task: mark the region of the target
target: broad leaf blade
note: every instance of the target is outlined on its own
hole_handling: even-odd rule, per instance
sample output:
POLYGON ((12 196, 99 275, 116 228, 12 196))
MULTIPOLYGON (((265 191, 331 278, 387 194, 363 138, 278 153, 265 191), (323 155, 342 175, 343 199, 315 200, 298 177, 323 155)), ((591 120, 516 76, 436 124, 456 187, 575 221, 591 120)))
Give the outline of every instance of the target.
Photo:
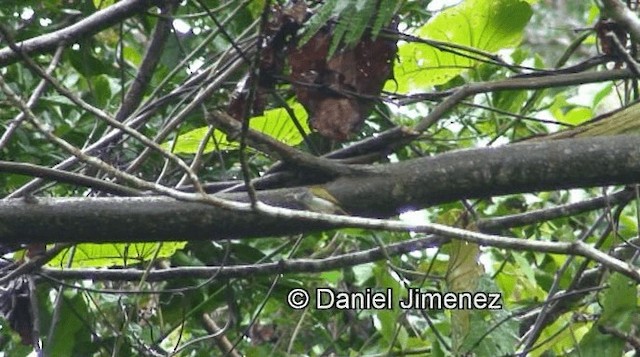
MULTIPOLYGON (((487 52, 494 53, 501 49, 510 47, 519 43, 524 27, 528 22, 532 12, 530 5, 526 1, 512 0, 468 0, 457 6, 444 10, 419 29, 416 34, 421 38, 440 41, 469 47, 487 52)), ((443 84, 464 71, 476 65, 477 61, 464 55, 479 56, 467 53, 462 49, 457 50, 460 54, 443 51, 422 43, 410 43, 399 46, 399 59, 394 69, 398 93, 405 93, 422 88, 443 84)), ((397 88, 394 81, 388 81, 385 89, 392 91, 397 88)))
MULTIPOLYGON (((287 145, 294 146, 300 144, 303 140, 303 136, 296 127, 292 119, 284 108, 278 108, 265 111, 264 115, 251 118, 250 123, 251 128, 282 142, 287 145)), ((229 140, 225 134, 218 130, 214 132, 215 143, 211 138, 204 138, 208 131, 208 127, 201 127, 179 135, 175 146, 172 152, 184 154, 192 154, 196 153, 202 140, 208 139, 204 152, 208 153, 217 149, 222 150, 235 150, 239 148, 239 143, 229 140)), ((296 103, 290 106, 296 118, 307 134, 310 130, 307 123, 308 116, 301 104, 296 103)), ((171 142, 167 142, 162 145, 167 149, 171 148, 171 142)))

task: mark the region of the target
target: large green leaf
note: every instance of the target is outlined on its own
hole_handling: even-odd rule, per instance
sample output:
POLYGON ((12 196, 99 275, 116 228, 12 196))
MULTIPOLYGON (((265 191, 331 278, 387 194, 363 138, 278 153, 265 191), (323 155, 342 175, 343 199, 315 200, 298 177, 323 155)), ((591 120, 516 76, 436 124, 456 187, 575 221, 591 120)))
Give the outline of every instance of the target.
MULTIPOLYGON (((468 329, 460 347, 457 352, 461 354, 473 354, 478 357, 489 356, 488 357, 514 355, 518 339, 518 322, 509 316, 511 313, 504 304, 506 302, 502 298, 499 303, 504 307, 502 309, 490 310, 472 310, 469 315, 468 324, 468 329)), ((477 279, 477 287, 475 291, 482 294, 490 293, 504 295, 499 290, 496 284, 486 275, 482 275, 477 279)), ((463 311, 452 310, 452 320, 454 312, 458 314, 463 311)), ((452 326, 454 331, 460 327, 452 326)), ((458 323, 455 320, 451 323, 458 323)))
MULTIPOLYGON (((532 14, 531 6, 525 1, 515 0, 466 0, 462 4, 442 11, 419 29, 415 35, 421 38, 445 42, 473 48, 487 52, 494 53, 501 49, 511 47, 519 43, 524 28, 532 14)), ((464 56, 467 52, 459 49, 460 54, 442 51, 430 45, 412 42, 399 46, 398 61, 394 67, 395 81, 388 81, 385 90, 407 93, 411 91, 445 83, 462 72, 474 66, 478 61, 464 56)))
POLYGON ((622 333, 629 333, 632 326, 633 321, 638 319, 637 296, 636 284, 631 279, 618 273, 614 273, 608 278, 609 288, 603 294, 601 299, 602 311, 601 317, 595 325, 594 323, 589 331, 582 339, 578 350, 572 355, 589 356, 619 356, 623 355, 626 341, 611 334, 606 334, 601 331, 604 326, 616 329, 622 333))
POLYGON ((394 347, 406 348, 406 344, 409 336, 406 328, 399 323, 402 319, 404 311, 398 307, 400 299, 406 299, 407 291, 389 272, 384 265, 375 265, 375 267, 373 271, 378 284, 382 289, 379 291, 386 291, 391 288, 393 301, 391 309, 385 309, 377 311, 376 315, 379 322, 375 327, 381 335, 386 344, 394 343, 394 347))
MULTIPOLYGON (((479 245, 455 240, 445 247, 445 251, 448 251, 450 255, 449 264, 446 276, 447 290, 456 293, 476 291, 479 279, 483 272, 482 267, 478 261, 480 252, 479 245)), ((452 341, 452 346, 455 353, 459 353, 463 342, 470 333, 471 319, 473 315, 473 311, 462 309, 451 311, 452 341)))
POLYGON ((99 267, 124 266, 138 263, 152 259, 154 256, 158 258, 164 258, 172 256, 176 250, 181 249, 186 245, 186 242, 168 242, 154 243, 103 244, 94 244, 92 243, 80 244, 76 246, 72 256, 70 250, 66 250, 62 252, 52 260, 50 261, 49 265, 55 267, 67 267, 71 257, 71 267, 99 267))
POLYGON ((110 87, 109 81, 109 77, 105 75, 98 75, 90 79, 93 89, 93 94, 97 105, 102 108, 106 107, 108 103, 111 98, 112 93, 110 87))
MULTIPOLYGON (((303 136, 296 127, 294 123, 285 108, 278 108, 265 111, 264 115, 251 118, 250 123, 251 128, 282 142, 292 146, 300 144, 303 140, 303 136)), ((208 131, 208 127, 201 127, 182 134, 178 136, 176 144, 173 150, 175 153, 192 154, 196 153, 201 142, 205 137, 208 131)), ((228 140, 226 134, 216 129, 214 133, 215 142, 209 137, 204 152, 206 153, 216 150, 216 143, 219 150, 233 150, 238 149, 239 145, 237 142, 228 140)), ((306 133, 310 132, 307 122, 308 116, 303 106, 299 103, 295 103, 291 105, 292 111, 306 133)), ((166 148, 171 148, 171 142, 167 142, 162 145, 166 148)))
POLYGON ((81 74, 86 77, 96 76, 97 75, 109 73, 109 64, 102 61, 95 55, 90 47, 90 44, 83 44, 79 49, 66 51, 66 56, 74 68, 81 74))
POLYGON ((87 328, 87 322, 82 320, 89 313, 87 305, 81 294, 66 289, 63 293, 64 303, 60 304, 59 318, 50 340, 46 342, 47 355, 54 356, 75 356, 74 350, 85 348, 91 345, 91 330, 87 328))

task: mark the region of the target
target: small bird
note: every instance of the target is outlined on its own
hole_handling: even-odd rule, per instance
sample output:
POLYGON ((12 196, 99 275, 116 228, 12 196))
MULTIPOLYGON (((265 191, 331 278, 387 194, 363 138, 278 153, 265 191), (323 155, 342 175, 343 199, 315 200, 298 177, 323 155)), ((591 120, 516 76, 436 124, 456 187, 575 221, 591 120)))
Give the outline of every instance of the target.
POLYGON ((294 194, 294 199, 303 204, 308 210, 319 213, 347 215, 349 214, 341 208, 339 201, 324 188, 317 186, 312 186, 302 192, 294 194))

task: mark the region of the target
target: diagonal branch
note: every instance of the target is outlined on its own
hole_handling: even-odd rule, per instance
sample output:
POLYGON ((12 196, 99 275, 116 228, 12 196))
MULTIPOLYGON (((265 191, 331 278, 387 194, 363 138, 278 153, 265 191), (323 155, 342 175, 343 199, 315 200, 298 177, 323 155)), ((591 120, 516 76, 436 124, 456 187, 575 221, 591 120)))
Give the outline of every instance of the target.
MULTIPOLYGON (((95 13, 82 20, 62 29, 19 42, 17 45, 24 54, 30 55, 47 52, 54 50, 59 46, 70 44, 84 37, 91 36, 113 25, 137 14, 154 5, 154 2, 149 0, 122 0, 109 7, 95 13)), ((0 67, 7 66, 20 60, 20 55, 8 46, 0 49, 0 67)))
MULTIPOLYGON (((246 138, 248 145, 257 149, 263 152, 280 158, 286 162, 302 167, 314 169, 328 175, 333 175, 337 176, 342 175, 356 174, 362 171, 357 165, 347 165, 322 157, 317 157, 296 149, 257 131, 247 128, 246 138)), ((228 138, 236 138, 240 135, 242 124, 227 114, 221 111, 214 111, 211 116, 211 119, 222 131, 226 133, 228 138)))
POLYGON ((602 11, 623 27, 625 30, 629 32, 632 38, 636 43, 640 42, 640 20, 635 13, 628 8, 624 3, 619 0, 602 0, 602 11))
POLYGON ((42 178, 48 180, 65 183, 73 185, 91 188, 98 191, 121 196, 140 196, 142 192, 132 188, 115 183, 91 177, 76 173, 27 163, 15 162, 0 160, 0 172, 5 173, 10 173, 19 174, 42 178))
POLYGON ((166 4, 162 8, 161 18, 160 16, 154 30, 151 40, 146 49, 145 55, 138 69, 135 77, 130 87, 124 97, 122 104, 115 116, 116 120, 121 122, 132 113, 139 105, 143 98, 144 93, 150 81, 159 62, 167 40, 171 32, 173 19, 171 16, 178 4, 176 0, 166 1, 166 4))

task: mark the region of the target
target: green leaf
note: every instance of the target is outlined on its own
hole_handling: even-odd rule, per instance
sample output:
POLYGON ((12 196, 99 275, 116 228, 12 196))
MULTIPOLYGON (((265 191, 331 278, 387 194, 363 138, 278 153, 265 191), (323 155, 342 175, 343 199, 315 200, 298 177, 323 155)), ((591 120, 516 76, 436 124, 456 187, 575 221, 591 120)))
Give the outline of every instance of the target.
POLYGON ((470 243, 454 240, 446 247, 450 252, 450 257, 446 277, 448 291, 456 292, 473 291, 477 288, 478 279, 483 274, 483 267, 478 262, 480 251, 478 245, 470 243))
MULTIPOLYGON (((518 44, 521 38, 523 29, 530 19, 532 12, 530 5, 526 1, 512 0, 467 0, 461 4, 450 8, 439 13, 417 31, 416 35, 422 38, 441 41, 470 47, 492 53, 496 53, 500 49, 511 47, 518 44)), ((398 60, 394 68, 395 80, 398 84, 397 92, 405 93, 431 86, 443 84, 468 69, 476 65, 477 61, 458 54, 442 51, 430 45, 419 43, 410 43, 399 46, 398 60)), ((394 81, 388 81, 384 89, 392 91, 395 87, 394 81)), ((456 50, 464 53, 464 50, 456 50)))
POLYGON ((56 267, 67 267, 71 258, 71 267, 99 267, 122 266, 133 264, 137 264, 149 260, 154 257, 157 249, 159 249, 157 256, 159 258, 164 258, 172 256, 176 251, 183 248, 187 242, 163 242, 161 243, 139 243, 117 244, 95 244, 91 243, 79 244, 76 246, 72 256, 70 249, 64 250, 48 263, 49 266, 56 267))
POLYGON ((620 318, 630 313, 637 313, 636 294, 636 286, 631 279, 619 273, 614 273, 608 278, 609 288, 602 296, 602 303, 603 312, 598 323, 611 323, 620 328, 625 328, 629 326, 629 321, 620 318))
POLYGON ((613 90, 613 86, 610 84, 606 84, 602 89, 595 94, 593 101, 593 108, 596 108, 604 98, 606 98, 613 90))
POLYGON ((320 8, 316 14, 312 17, 309 20, 305 25, 304 33, 298 42, 298 46, 302 46, 308 42, 327 22, 331 18, 332 14, 339 12, 349 5, 348 1, 340 2, 337 0, 327 0, 320 8))
POLYGON ((332 57, 335 52, 342 41, 342 39, 345 35, 349 29, 349 28, 352 23, 349 21, 343 20, 338 23, 333 31, 332 35, 331 44, 328 52, 327 57, 328 58, 332 57))
POLYGON ((265 4, 266 0, 253 0, 249 2, 249 3, 246 7, 249 12, 252 16, 254 18, 259 18, 259 17, 264 10, 265 8, 265 4))
POLYGON ((93 0, 93 3, 96 9, 103 9, 108 7, 114 4, 115 0, 93 0))
MULTIPOLYGON (((447 290, 450 292, 469 292, 476 291, 479 279, 483 272, 483 268, 478 261, 480 252, 479 245, 457 240, 453 240, 446 248, 450 253, 449 265, 446 273, 447 290)), ((451 310, 451 316, 452 336, 453 342, 452 347, 455 352, 459 352, 463 342, 470 332, 472 311, 462 309, 460 310, 451 310)))
POLYGON ((493 99, 493 104, 496 108, 504 110, 510 112, 517 113, 527 99, 528 96, 526 91, 518 91, 501 91, 492 93, 493 99))
POLYGON ((536 283, 535 272, 534 274, 533 268, 530 262, 526 259, 522 253, 513 251, 515 252, 511 252, 511 256, 513 257, 515 262, 518 269, 520 269, 523 274, 531 284, 535 285, 536 283))
POLYGON ((54 356, 69 356, 76 355, 72 352, 81 346, 91 345, 90 329, 87 329, 85 323, 81 319, 89 315, 88 307, 81 294, 65 289, 63 294, 64 303, 60 304, 59 319, 53 332, 52 338, 45 345, 47 349, 47 355, 54 356))
MULTIPOLYGON (((282 142, 288 145, 293 146, 300 144, 303 140, 303 136, 298 130, 285 108, 278 108, 265 111, 264 115, 251 118, 250 123, 251 128, 282 142)), ((178 136, 177 141, 173 152, 177 153, 190 154, 196 153, 201 142, 208 131, 208 127, 202 127, 190 131, 178 136)), ((234 141, 229 141, 223 132, 217 130, 214 132, 215 142, 209 138, 204 151, 206 153, 216 150, 216 145, 221 150, 235 150, 239 148, 239 144, 234 141)), ((307 122, 308 116, 303 106, 299 103, 291 105, 292 111, 306 133, 310 131, 307 122)), ((171 142, 165 142, 162 146, 166 149, 171 149, 171 142)))
POLYGON ((162 52, 160 62, 168 68, 173 68, 177 66, 184 57, 185 55, 183 51, 184 50, 184 46, 188 46, 193 41, 195 36, 192 32, 188 32, 190 33, 183 34, 179 37, 175 36, 169 36, 166 41, 164 49, 162 52))
MULTIPOLYGON (((505 356, 514 355, 519 338, 519 325, 517 321, 511 317, 509 311, 503 309, 499 310, 472 310, 469 323, 469 329, 468 333, 465 337, 459 352, 462 355, 472 355, 480 357, 484 357, 505 356), (491 327, 491 331, 488 331, 488 327, 491 327)), ((494 292, 499 291, 497 287, 488 276, 484 275, 479 281, 477 292, 494 292)))
POLYGON ((374 263, 368 263, 364 264, 360 264, 355 266, 351 268, 355 276, 356 284, 360 285, 364 285, 374 274, 374 267, 375 267, 374 263))
POLYGON ((328 57, 331 57, 340 46, 351 47, 358 43, 366 32, 372 20, 371 34, 374 39, 378 35, 383 26, 387 25, 401 6, 403 2, 386 0, 378 1, 362 0, 348 1, 326 0, 316 11, 316 13, 305 25, 304 31, 297 45, 302 46, 308 42, 317 32, 331 20, 335 20, 337 24, 333 30, 330 47, 328 53, 328 57))
POLYGON ((332 270, 334 271, 330 271, 324 272, 320 274, 320 278, 327 284, 331 286, 337 286, 337 285, 343 278, 343 274, 341 270, 332 270))
POLYGON ((123 56, 125 60, 126 61, 130 62, 133 66, 139 66, 142 61, 142 56, 139 51, 132 47, 127 47, 123 48, 123 56))
POLYGON ((357 0, 354 6, 356 10, 352 18, 346 18, 342 21, 349 23, 349 30, 346 34, 344 41, 347 47, 354 45, 359 42, 365 31, 370 20, 376 16, 376 5, 377 1, 363 0, 357 0))
MULTIPOLYGON (((519 266, 509 263, 502 265, 501 273, 496 278, 496 283, 503 293, 504 301, 507 305, 511 303, 521 303, 524 301, 538 301, 543 300, 546 296, 546 292, 538 285, 531 282, 521 270, 519 266)), ((494 267, 497 268, 498 264, 494 267)))
POLYGON ((81 74, 86 77, 89 77, 107 73, 109 70, 109 66, 101 61, 92 53, 89 45, 82 45, 79 50, 70 50, 66 51, 66 55, 75 69, 81 74))
POLYGON ((564 112, 564 108, 568 106, 569 104, 565 95, 561 94, 555 97, 550 107, 549 106, 549 110, 553 116, 556 120, 561 121, 563 120, 565 114, 564 112))
POLYGON ((41 98, 40 102, 43 102, 50 106, 48 107, 50 108, 53 106, 64 106, 68 108, 75 108, 75 104, 68 98, 61 95, 53 94, 51 95, 45 96, 41 98))
POLYGON ((96 104, 100 107, 106 107, 111 98, 111 91, 108 77, 105 75, 98 75, 100 76, 92 77, 91 81, 93 85, 93 90, 96 101, 96 104))
POLYGON ((372 38, 376 38, 383 26, 384 26, 393 18, 394 14, 398 12, 404 1, 392 0, 381 0, 380 3, 377 16, 375 17, 371 32, 372 38))
POLYGON ((405 347, 408 339, 408 334, 405 328, 400 323, 401 319, 400 316, 405 312, 399 306, 399 301, 407 294, 406 290, 387 270, 385 264, 377 264, 374 269, 374 273, 377 283, 381 290, 380 291, 392 290, 392 309, 388 310, 382 310, 377 312, 379 323, 376 327, 384 339, 388 343, 393 343, 403 348, 405 347))
POLYGON ((602 333, 601 328, 605 326, 616 329, 623 333, 628 333, 634 320, 637 321, 638 317, 637 298, 636 284, 629 278, 618 273, 613 273, 608 279, 609 287, 602 295, 601 304, 603 312, 600 318, 596 324, 593 324, 588 333, 582 338, 578 349, 574 355, 578 355, 578 350, 581 356, 619 356, 623 355, 625 345, 626 341, 613 335, 602 333))
MULTIPOLYGON (((588 329, 588 326, 583 324, 575 324, 570 328, 566 328, 571 322, 573 313, 570 313, 559 316, 552 324, 545 328, 538 339, 539 347, 530 354, 535 357, 540 356, 547 356, 546 352, 553 351, 558 354, 556 355, 567 356, 567 351, 576 346, 575 345, 575 341, 581 339, 586 333, 588 329)), ((550 354, 550 356, 554 356, 554 354, 550 354)))
POLYGON ((591 119, 594 115, 593 111, 589 108, 585 107, 577 107, 573 108, 566 113, 564 117, 561 121, 562 122, 573 125, 578 125, 591 119))

